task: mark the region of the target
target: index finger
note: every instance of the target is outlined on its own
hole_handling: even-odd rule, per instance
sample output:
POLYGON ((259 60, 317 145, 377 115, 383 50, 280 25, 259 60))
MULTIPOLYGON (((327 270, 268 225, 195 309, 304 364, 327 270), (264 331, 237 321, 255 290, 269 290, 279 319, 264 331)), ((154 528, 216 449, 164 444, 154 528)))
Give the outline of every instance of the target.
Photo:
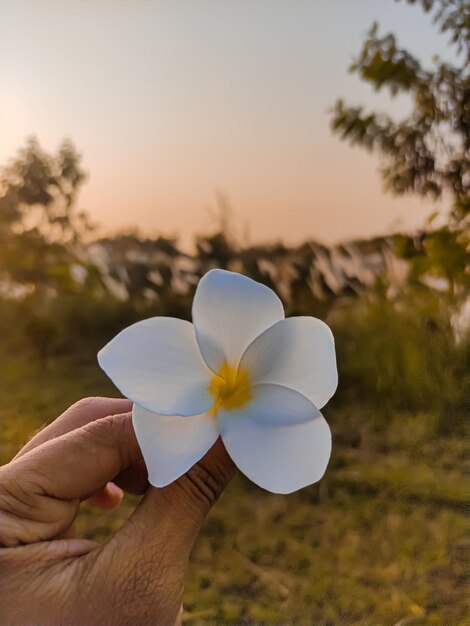
POLYGON ((31 439, 26 444, 17 454, 13 459, 16 459, 40 445, 44 443, 85 425, 93 421, 112 415, 127 413, 132 410, 132 401, 120 398, 94 397, 88 397, 80 400, 70 407, 51 423, 41 430, 31 439))
POLYGON ((102 418, 48 441, 0 468, 0 519, 0 542, 8 546, 50 539, 64 532, 76 517, 80 501, 88 498, 125 469, 141 459, 141 453, 133 429, 131 412, 102 418), (11 519, 21 520, 12 524, 11 519), (11 521, 3 524, 3 519, 11 521))
POLYGON ((1 468, 3 480, 17 480, 21 475, 23 484, 30 483, 34 488, 33 492, 61 500, 85 499, 97 491, 121 472, 142 458, 141 452, 134 433, 131 412, 101 418, 49 441, 1 468))

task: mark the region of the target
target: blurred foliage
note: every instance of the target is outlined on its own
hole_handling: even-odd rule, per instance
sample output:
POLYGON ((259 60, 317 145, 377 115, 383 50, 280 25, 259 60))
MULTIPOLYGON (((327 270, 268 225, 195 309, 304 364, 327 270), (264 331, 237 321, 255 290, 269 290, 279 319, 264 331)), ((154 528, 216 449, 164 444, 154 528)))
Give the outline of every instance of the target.
POLYGON ((398 194, 413 193, 434 198, 448 196, 453 200, 449 223, 439 228, 431 227, 436 214, 431 215, 425 229, 413 236, 399 235, 395 236, 395 253, 409 264, 407 287, 393 300, 386 298, 381 287, 361 300, 349 302, 334 313, 339 322, 337 333, 341 367, 345 368, 348 384, 339 392, 352 401, 362 401, 383 417, 400 408, 438 412, 440 429, 462 428, 469 390, 468 331, 462 343, 456 344, 452 327, 453 313, 463 306, 470 287, 469 257, 470 171, 470 4, 465 0, 408 0, 408 4, 420 4, 425 12, 432 12, 434 22, 441 32, 450 34, 450 43, 456 47, 460 65, 452 65, 435 58, 433 70, 426 69, 408 50, 400 48, 394 34, 379 35, 379 24, 373 24, 358 56, 349 69, 377 90, 388 89, 391 95, 408 94, 412 100, 412 113, 398 123, 383 113, 365 113, 363 107, 348 107, 340 99, 333 110, 332 129, 344 139, 379 154, 383 159, 382 174, 386 189, 398 194), (350 332, 349 324, 353 325, 355 333, 350 332))
POLYGON ((414 237, 396 235, 396 251, 399 256, 409 262, 410 268, 409 283, 418 289, 426 280, 432 283, 433 279, 444 279, 443 285, 445 290, 460 300, 459 296, 463 298, 468 294, 470 288, 469 255, 469 236, 465 230, 451 229, 447 226, 427 232, 423 232, 414 237))
POLYGON ((426 11, 434 11, 434 20, 442 31, 450 33, 452 43, 459 49, 461 65, 453 65, 434 58, 434 69, 425 69, 419 60, 406 50, 400 48, 394 34, 379 35, 378 23, 373 25, 359 55, 349 69, 377 90, 388 89, 392 95, 405 94, 411 96, 413 108, 409 117, 397 122, 384 113, 366 113, 362 107, 348 107, 339 99, 333 111, 332 127, 335 132, 352 143, 378 153, 383 158, 382 173, 386 188, 397 194, 414 193, 435 198, 447 195, 452 198, 452 218, 457 224, 468 221, 470 209, 470 5, 467 0, 423 0, 419 2, 426 11))
POLYGON ((376 292, 358 300, 350 300, 335 308, 329 320, 335 334, 341 383, 333 404, 339 408, 351 406, 364 407, 366 420, 378 433, 395 412, 407 411, 416 412, 425 411, 437 416, 436 432, 464 432, 469 410, 470 384, 470 336, 468 332, 457 342, 452 324, 450 299, 430 290, 412 290, 391 301, 385 297, 383 289, 378 288, 376 292))
POLYGON ((36 228, 47 241, 65 241, 76 238, 90 227, 87 215, 76 210, 75 203, 78 192, 85 179, 85 174, 81 166, 81 158, 69 140, 62 141, 56 156, 49 155, 42 150, 35 138, 30 138, 24 148, 19 151, 19 155, 4 169, 0 187, 1 192, 0 203, 0 222, 3 233, 19 232, 23 233, 36 228), (37 214, 33 216, 33 209, 37 214))
POLYGON ((85 179, 85 174, 81 166, 81 157, 68 139, 62 142, 56 155, 50 155, 42 150, 36 139, 31 138, 19 152, 18 156, 3 169, 0 179, 0 279, 7 280, 37 291, 58 290, 62 292, 75 288, 71 274, 74 264, 82 255, 84 237, 92 231, 93 227, 86 212, 78 210, 76 203, 79 190, 85 179))
POLYGON ((470 6, 466 0, 405 0, 410 4, 418 4, 427 12, 434 12, 433 20, 438 26, 441 33, 450 33, 451 37, 450 41, 457 45, 458 52, 463 52, 467 61, 470 61, 470 6))
POLYGON ((184 264, 195 262, 201 273, 214 266, 232 268, 241 263, 241 270, 278 291, 290 315, 320 315, 329 321, 337 339, 341 385, 333 404, 339 408, 353 405, 363 407, 369 423, 379 427, 396 411, 425 411, 438 415, 438 432, 461 431, 469 386, 468 363, 468 332, 460 333, 458 342, 454 321, 461 313, 470 280, 468 269, 468 237, 463 228, 447 226, 410 236, 395 235, 392 248, 408 265, 407 279, 397 291, 386 275, 376 277, 375 284, 353 290, 339 298, 327 289, 318 294, 310 285, 317 262, 325 263, 326 247, 302 245, 292 258, 281 244, 267 248, 264 262, 270 271, 263 273, 258 248, 242 249, 234 240, 227 225, 228 204, 219 197, 220 231, 197 239, 195 257, 182 256, 173 240, 141 241, 134 233, 103 241, 134 259, 121 269, 125 274, 128 296, 119 299, 106 285, 104 272, 86 256, 86 229, 75 228, 73 216, 77 190, 84 176, 77 151, 66 141, 55 157, 45 154, 33 140, 5 170, 0 182, 1 223, 8 223, 15 249, 1 252, 0 276, 6 285, 24 288, 18 298, 7 292, 0 300, 0 340, 4 352, 27 352, 46 365, 50 360, 65 355, 76 363, 93 361, 97 350, 122 328, 144 317, 167 315, 188 319, 197 277, 184 264), (152 273, 158 274, 158 291, 152 291, 145 251, 146 246, 158 257, 152 273), (40 208, 43 226, 27 229, 28 211, 40 208), (52 238, 56 214, 62 210, 68 219, 52 238), (77 267, 84 272, 78 281, 74 273, 77 267))

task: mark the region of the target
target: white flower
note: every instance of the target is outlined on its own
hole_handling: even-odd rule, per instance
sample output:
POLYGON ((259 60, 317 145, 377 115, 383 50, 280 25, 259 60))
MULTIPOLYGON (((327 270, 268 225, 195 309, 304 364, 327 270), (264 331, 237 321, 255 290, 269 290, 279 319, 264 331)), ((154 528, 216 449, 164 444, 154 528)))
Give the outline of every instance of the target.
POLYGON ((319 480, 325 471, 331 452, 331 432, 319 409, 331 398, 338 384, 333 335, 327 325, 314 317, 296 317, 285 319, 281 301, 271 289, 240 274, 213 269, 200 280, 194 298, 192 310, 193 323, 166 317, 150 318, 127 327, 101 350, 98 356, 99 363, 123 394, 134 402, 133 419, 136 434, 147 465, 150 483, 158 487, 165 486, 180 477, 204 455, 220 435, 228 452, 239 469, 259 486, 276 493, 289 493, 319 480))

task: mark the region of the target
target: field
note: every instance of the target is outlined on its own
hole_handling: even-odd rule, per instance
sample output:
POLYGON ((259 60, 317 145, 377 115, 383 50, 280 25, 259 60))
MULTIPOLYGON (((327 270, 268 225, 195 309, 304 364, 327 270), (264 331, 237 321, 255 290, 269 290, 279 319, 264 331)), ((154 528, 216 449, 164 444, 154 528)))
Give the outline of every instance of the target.
MULTIPOLYGON (((194 550, 184 601, 186 622, 190 624, 235 624, 404 625, 436 624, 456 626, 470 623, 465 616, 464 551, 467 526, 464 515, 468 490, 463 473, 465 451, 462 436, 438 434, 437 416, 430 413, 398 413, 379 429, 373 428, 374 419, 359 406, 341 409, 333 403, 325 412, 334 433, 333 457, 322 483, 289 496, 278 496, 262 491, 238 474, 210 514, 194 550)), ((8 355, 0 363, 0 463, 7 462, 34 431, 81 397, 92 395, 118 395, 96 364, 50 359, 46 367, 34 359, 8 355)), ((128 497, 118 511, 103 513, 84 504, 77 526, 83 535, 104 541, 132 511, 137 499, 128 497)))

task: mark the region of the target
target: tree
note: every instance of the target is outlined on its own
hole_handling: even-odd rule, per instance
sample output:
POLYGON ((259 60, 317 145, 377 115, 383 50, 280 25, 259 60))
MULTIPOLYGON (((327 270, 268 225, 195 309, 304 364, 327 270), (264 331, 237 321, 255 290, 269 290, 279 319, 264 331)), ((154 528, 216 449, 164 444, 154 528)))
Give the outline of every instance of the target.
POLYGON ((450 34, 450 45, 455 47, 460 64, 453 65, 434 58, 434 69, 427 69, 409 52, 399 47, 395 36, 390 33, 380 37, 378 24, 374 23, 358 57, 349 69, 377 90, 388 89, 392 97, 402 93, 410 95, 413 103, 412 113, 400 122, 383 113, 365 112, 363 107, 348 107, 339 99, 333 109, 332 128, 343 139, 379 154, 382 159, 381 173, 387 190, 399 195, 412 193, 436 199, 446 196, 452 200, 448 224, 438 229, 429 229, 417 238, 397 236, 397 253, 411 263, 410 281, 422 284, 424 277, 436 276, 446 279, 450 295, 464 294, 470 283, 470 276, 466 271, 469 261, 468 249, 470 244, 467 230, 470 216, 470 2, 466 0, 407 0, 409 4, 420 4, 425 12, 432 12, 434 22, 441 32, 450 34))
POLYGON ((390 33, 380 37, 378 24, 373 25, 359 55, 349 69, 378 90, 388 89, 392 96, 402 93, 410 94, 413 102, 412 114, 399 122, 382 113, 368 113, 361 107, 349 107, 341 100, 337 101, 333 112, 332 127, 342 138, 362 147, 380 154, 382 158, 382 175, 387 189, 397 194, 413 193, 434 198, 450 196, 452 202, 451 221, 454 225, 467 221, 470 210, 470 2, 466 0, 407 0, 411 4, 420 4, 424 10, 433 14, 434 22, 442 32, 450 34, 450 44, 456 48, 459 64, 453 65, 435 58, 433 69, 427 69, 409 52, 399 47, 395 36, 390 33))
POLYGON ((92 263, 86 249, 86 236, 92 228, 87 214, 77 208, 78 193, 85 178, 80 155, 70 141, 64 140, 55 154, 45 153, 35 139, 29 139, 17 156, 0 173, 0 316, 2 320, 0 331, 0 343, 9 341, 14 348, 29 346, 45 365, 51 354, 71 351, 77 354, 94 353, 106 335, 135 320, 135 311, 126 303, 117 303, 108 292, 99 268, 92 263))
POLYGON ((75 204, 78 192, 85 179, 85 173, 81 166, 81 157, 69 140, 64 140, 60 146, 56 155, 51 156, 42 150, 35 138, 30 138, 14 160, 3 169, 0 178, 0 226, 3 233, 14 232, 21 233, 36 229, 48 242, 57 241, 64 242, 76 239, 90 227, 85 213, 77 211, 75 204))
POLYGON ((82 238, 91 228, 87 215, 76 208, 76 201, 79 190, 86 176, 81 166, 81 158, 71 142, 67 140, 63 141, 55 155, 50 155, 42 150, 36 139, 31 138, 12 161, 0 173, 0 277, 23 284, 33 285, 35 289, 61 284, 70 279, 69 265, 75 258, 82 238))

